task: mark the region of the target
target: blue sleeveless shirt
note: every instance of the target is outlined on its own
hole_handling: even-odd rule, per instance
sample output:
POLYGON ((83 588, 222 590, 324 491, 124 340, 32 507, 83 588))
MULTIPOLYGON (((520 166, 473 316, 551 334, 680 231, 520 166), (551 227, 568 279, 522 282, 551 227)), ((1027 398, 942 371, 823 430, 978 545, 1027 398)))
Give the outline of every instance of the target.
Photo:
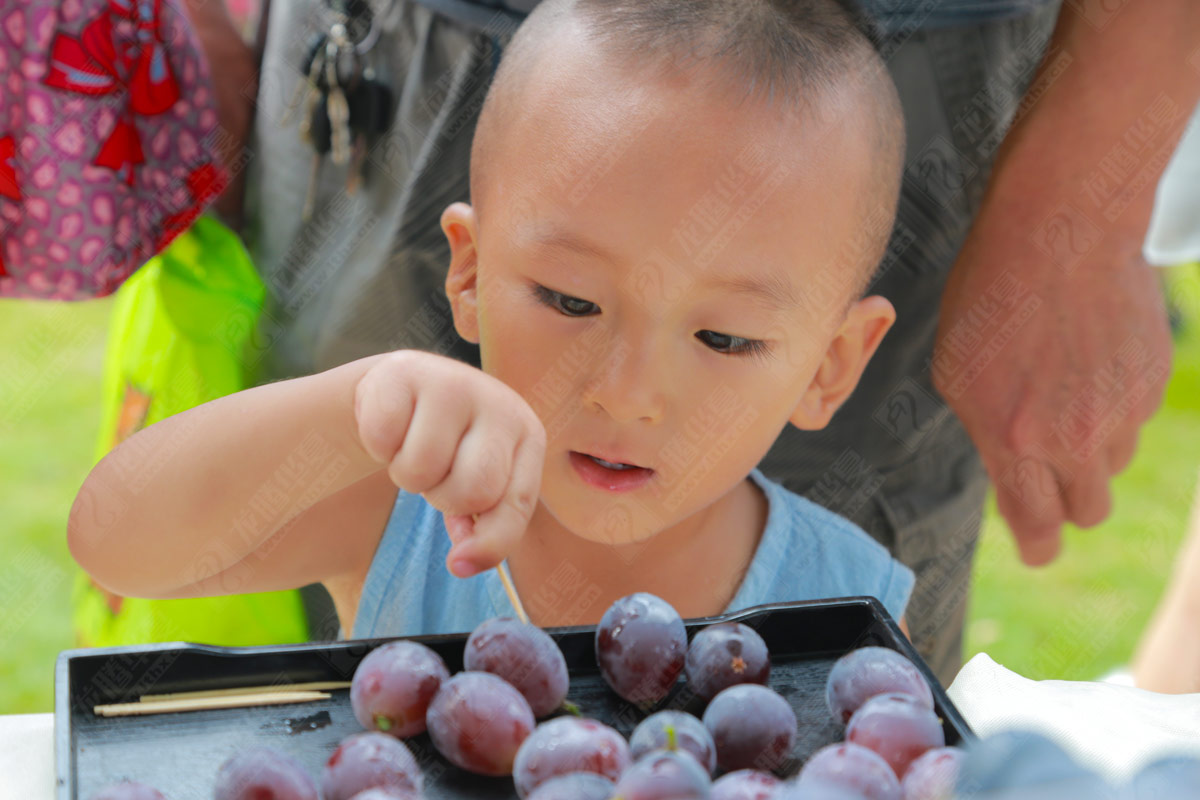
MULTIPOLYGON (((914 584, 914 574, 853 523, 791 492, 754 470, 749 477, 764 491, 769 505, 767 523, 751 562, 726 612, 766 603, 865 595, 877 597, 897 621, 901 618, 914 584)), ((451 544, 440 513, 421 497, 400 491, 365 580, 352 631, 353 638, 466 633, 488 618, 514 613, 495 569, 462 580, 450 574, 444 564, 451 544)))

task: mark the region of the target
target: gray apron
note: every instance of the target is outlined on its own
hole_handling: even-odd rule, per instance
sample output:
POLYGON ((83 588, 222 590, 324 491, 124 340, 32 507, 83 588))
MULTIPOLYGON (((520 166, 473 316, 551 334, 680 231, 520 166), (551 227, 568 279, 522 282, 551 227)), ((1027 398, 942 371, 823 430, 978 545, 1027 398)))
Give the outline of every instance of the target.
MULTIPOLYGON (((891 299, 899 316, 848 402, 824 432, 785 430, 760 466, 768 476, 855 521, 918 574, 907 615, 913 641, 944 683, 951 681, 961 663, 962 632, 969 580, 987 481, 978 457, 962 426, 931 385, 929 368, 942 288, 981 200, 997 145, 1010 123, 1045 51, 1058 11, 1058 0, 871 0, 863 5, 880 30, 879 45, 900 91, 908 132, 907 167, 897 222, 887 257, 871 290, 891 299)), ((282 125, 285 106, 295 93, 307 37, 322 25, 313 0, 273 3, 266 40, 248 190, 249 244, 272 298, 252 357, 263 381, 314 373, 366 355, 399 348, 428 349, 478 364, 478 350, 457 338, 442 287, 449 254, 438 220, 446 204, 468 198, 468 156, 477 113, 504 44, 534 0, 506 4, 447 0, 374 2, 382 16, 382 38, 371 53, 377 73, 391 78, 399 97, 391 132, 368 154, 368 175, 355 193, 345 192, 347 170, 324 164, 314 214, 307 224, 300 220, 313 152, 299 138, 295 123, 282 125)), ((316 618, 316 636, 337 631, 316 618)))

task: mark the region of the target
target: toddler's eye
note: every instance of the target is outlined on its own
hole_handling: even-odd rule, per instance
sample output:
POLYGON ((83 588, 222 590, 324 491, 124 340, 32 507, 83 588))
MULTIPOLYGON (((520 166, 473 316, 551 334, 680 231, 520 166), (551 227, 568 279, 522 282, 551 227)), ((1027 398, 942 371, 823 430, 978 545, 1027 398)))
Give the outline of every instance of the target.
POLYGON ((568 316, 585 316, 598 313, 600 309, 595 303, 560 293, 539 285, 535 285, 534 291, 538 301, 559 311, 568 316))
POLYGON ((735 355, 762 355, 767 351, 768 347, 766 343, 760 340, 753 340, 707 330, 703 330, 695 333, 695 337, 717 352, 735 355))

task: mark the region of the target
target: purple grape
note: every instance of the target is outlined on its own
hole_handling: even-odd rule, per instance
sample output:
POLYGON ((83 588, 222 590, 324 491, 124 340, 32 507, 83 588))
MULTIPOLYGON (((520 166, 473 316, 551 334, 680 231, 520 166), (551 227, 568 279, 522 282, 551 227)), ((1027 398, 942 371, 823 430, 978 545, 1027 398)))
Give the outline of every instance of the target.
POLYGON ((770 773, 756 770, 746 769, 728 773, 713 783, 710 800, 767 800, 772 797, 781 781, 770 773))
POLYGON ((686 654, 685 669, 689 687, 704 700, 709 700, 722 690, 739 683, 755 683, 766 685, 770 669, 770 659, 766 644, 755 630, 744 624, 731 622, 710 625, 695 634, 686 654))
POLYGON ((449 679, 449 672, 441 656, 424 645, 409 641, 398 641, 385 644, 371 651, 360 663, 354 675, 350 692, 351 706, 358 721, 368 730, 377 730, 399 738, 407 738, 423 732, 426 727, 425 717, 428 706, 443 681, 449 679))
POLYGON ((614 790, 613 800, 706 800, 710 797, 711 785, 709 777, 692 756, 679 751, 662 750, 654 752, 639 760, 622 775, 614 790))
POLYGON ((634 729, 629 742, 631 756, 635 761, 652 751, 662 749, 678 749, 695 757, 700 765, 710 774, 716 769, 716 751, 712 736, 701 720, 685 712, 674 710, 664 710, 648 716, 634 729), (674 743, 670 743, 673 735, 674 743))
POLYGON ((464 670, 490 672, 506 680, 524 695, 536 717, 543 717, 553 712, 561 706, 567 694, 569 682, 567 666, 561 651, 551 636, 537 626, 509 617, 499 617, 487 620, 476 627, 467 640, 464 653, 464 670))
POLYGON ((404 743, 393 737, 377 732, 364 732, 344 738, 324 766, 321 778, 321 800, 349 800, 355 795, 369 788, 383 788, 420 796, 423 784, 423 777, 416 759, 404 743))
POLYGON ((918 703, 912 696, 900 692, 874 696, 864 703, 853 715, 846 729, 845 740, 866 747, 883 757, 899 777, 904 775, 910 764, 928 750, 944 747, 945 737, 941 724, 934 712, 918 703))
POLYGON ((475 773, 494 776, 508 775, 512 770, 514 758, 520 746, 534 728, 535 720, 528 703, 518 690, 502 679, 490 673, 466 671, 457 674, 444 682, 429 707, 427 714, 428 732, 433 743, 439 752, 455 765, 475 773))
POLYGON ((773 690, 757 684, 739 684, 723 690, 709 704, 703 715, 703 722, 713 737, 716 747, 718 764, 727 771, 743 769, 774 770, 783 764, 789 756, 797 734, 797 720, 794 712, 787 700, 773 690))
POLYGON ((649 593, 639 592, 619 599, 605 612, 596 630, 595 648, 596 658, 604 679, 617 694, 629 702, 646 705, 658 702, 670 692, 683 668, 687 649, 686 629, 679 614, 665 601, 649 593))
POLYGON ((943 747, 930 750, 912 762, 905 773, 901 783, 904 800, 952 800, 959 771, 966 753, 957 747, 943 747))
POLYGON ((894 771, 882 757, 867 748, 851 743, 841 743, 827 746, 813 754, 799 774, 796 783, 800 789, 822 786, 856 793, 866 800, 901 800, 901 788, 894 771))
POLYGON ((826 700, 831 713, 838 722, 845 724, 860 706, 875 695, 894 692, 908 693, 921 704, 932 710, 934 706, 931 690, 918 669, 912 662, 896 651, 880 647, 864 647, 850 652, 838 659, 829 675, 826 690, 826 700))
POLYGON ((305 769, 294 758, 269 748, 255 748, 235 755, 223 763, 218 770, 213 794, 214 800, 318 800, 316 785, 305 769))
POLYGON ((519 797, 524 798, 543 783, 554 777, 575 772, 587 772, 599 774, 615 782, 632 762, 629 748, 623 737, 613 728, 591 719, 563 716, 541 723, 524 742, 518 751, 512 769, 513 781, 519 797))
POLYGON ((108 786, 91 796, 90 800, 166 800, 165 796, 155 789, 144 784, 130 781, 126 781, 108 786))
POLYGON ((582 772, 575 772, 553 777, 541 784, 529 795, 528 800, 609 800, 614 789, 614 782, 596 773, 582 772))

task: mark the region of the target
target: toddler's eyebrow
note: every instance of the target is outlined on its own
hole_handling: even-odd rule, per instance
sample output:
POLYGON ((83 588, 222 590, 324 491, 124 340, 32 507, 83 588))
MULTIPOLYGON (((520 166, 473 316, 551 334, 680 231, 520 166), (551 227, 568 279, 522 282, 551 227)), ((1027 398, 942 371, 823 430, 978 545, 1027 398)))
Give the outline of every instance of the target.
MULTIPOLYGON (((749 295, 759 300, 771 311, 784 312, 793 310, 800 304, 795 289, 789 281, 777 275, 771 275, 763 277, 744 275, 714 275, 704 282, 705 287, 737 294, 749 295)), ((583 254, 611 263, 619 263, 620 257, 600 244, 580 237, 561 229, 552 229, 534 239, 533 244, 540 248, 557 248, 583 254)))
POLYGON ((601 245, 579 237, 561 230, 553 230, 534 239, 533 244, 541 248, 554 248, 568 250, 610 262, 615 263, 619 260, 616 255, 601 245))
POLYGON ((800 304, 792 284, 778 275, 758 276, 731 276, 713 275, 705 283, 706 287, 725 291, 736 294, 750 295, 760 300, 772 310, 783 312, 792 310, 800 304))

